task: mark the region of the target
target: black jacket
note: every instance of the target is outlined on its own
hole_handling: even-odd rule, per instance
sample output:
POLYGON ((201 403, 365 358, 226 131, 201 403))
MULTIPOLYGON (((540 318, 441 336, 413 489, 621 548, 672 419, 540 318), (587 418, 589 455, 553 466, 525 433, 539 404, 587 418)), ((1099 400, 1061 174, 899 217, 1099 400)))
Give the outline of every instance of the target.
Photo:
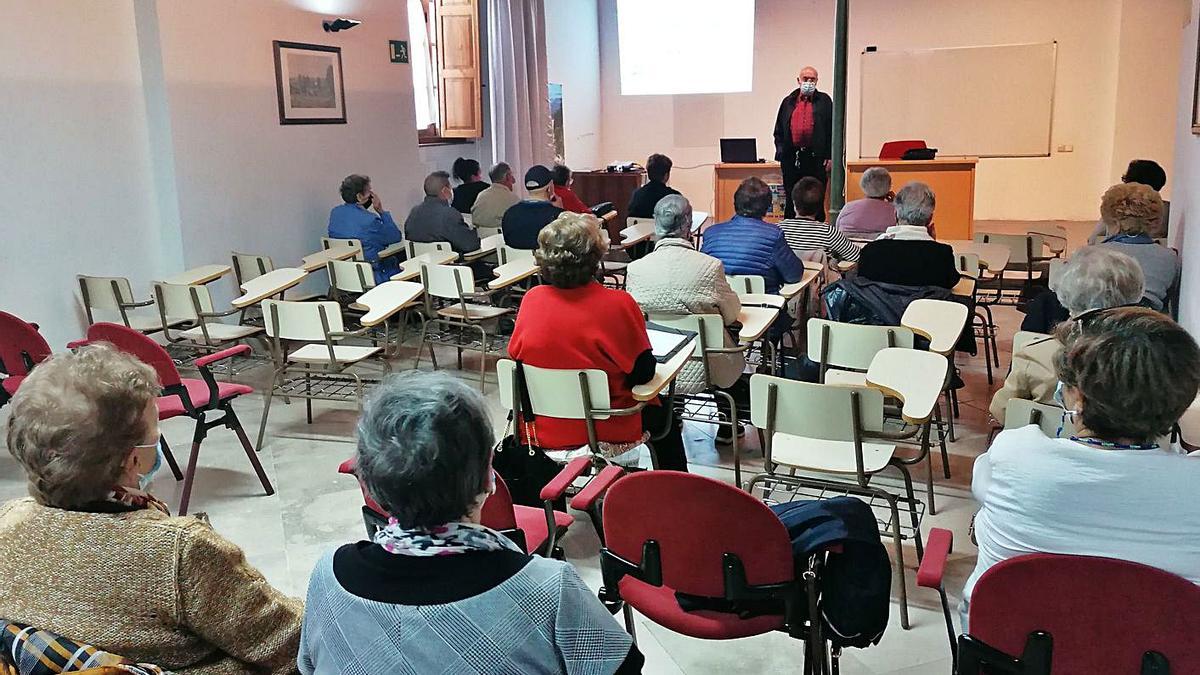
POLYGON ((651 180, 637 189, 633 194, 627 209, 627 216, 638 218, 652 218, 654 209, 659 200, 670 195, 679 195, 679 192, 660 181, 651 180))
MULTIPOLYGON (((813 96, 814 123, 812 149, 817 159, 826 160, 831 158, 832 126, 832 97, 818 90, 813 96)), ((791 120, 800 92, 798 87, 782 100, 777 116, 774 132, 774 138, 776 150, 775 159, 784 162, 796 148, 792 145, 791 120)))
POLYGON ((857 270, 859 276, 878 282, 911 286, 939 286, 951 290, 960 280, 952 248, 948 245, 934 241, 887 239, 878 239, 866 245, 860 253, 857 270))

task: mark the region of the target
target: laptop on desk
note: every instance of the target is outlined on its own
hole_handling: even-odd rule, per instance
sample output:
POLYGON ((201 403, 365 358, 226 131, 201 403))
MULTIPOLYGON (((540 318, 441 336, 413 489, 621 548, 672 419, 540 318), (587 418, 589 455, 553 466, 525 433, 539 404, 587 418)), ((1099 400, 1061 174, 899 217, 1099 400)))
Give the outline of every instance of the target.
POLYGON ((721 163, 758 163, 758 158, 756 138, 720 138, 721 163))

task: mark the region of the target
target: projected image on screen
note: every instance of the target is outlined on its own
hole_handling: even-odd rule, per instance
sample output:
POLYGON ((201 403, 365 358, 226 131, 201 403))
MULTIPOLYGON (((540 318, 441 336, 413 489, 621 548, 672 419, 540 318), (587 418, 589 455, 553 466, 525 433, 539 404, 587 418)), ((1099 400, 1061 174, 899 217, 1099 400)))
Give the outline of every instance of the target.
POLYGON ((754 12, 754 0, 617 0, 621 94, 630 95, 748 92, 752 85, 754 12))

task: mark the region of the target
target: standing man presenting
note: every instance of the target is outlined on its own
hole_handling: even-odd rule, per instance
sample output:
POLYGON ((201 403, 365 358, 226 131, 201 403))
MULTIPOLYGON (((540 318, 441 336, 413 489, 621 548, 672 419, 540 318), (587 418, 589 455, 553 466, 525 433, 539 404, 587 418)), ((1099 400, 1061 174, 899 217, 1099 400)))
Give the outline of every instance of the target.
MULTIPOLYGON (((785 218, 795 218, 792 190, 801 177, 812 176, 827 185, 831 159, 833 102, 830 96, 817 90, 818 72, 813 66, 804 66, 797 79, 799 87, 782 100, 778 113, 774 133, 776 152, 775 159, 781 163, 785 192, 785 218)), ((825 215, 823 205, 818 220, 824 223, 825 215)))

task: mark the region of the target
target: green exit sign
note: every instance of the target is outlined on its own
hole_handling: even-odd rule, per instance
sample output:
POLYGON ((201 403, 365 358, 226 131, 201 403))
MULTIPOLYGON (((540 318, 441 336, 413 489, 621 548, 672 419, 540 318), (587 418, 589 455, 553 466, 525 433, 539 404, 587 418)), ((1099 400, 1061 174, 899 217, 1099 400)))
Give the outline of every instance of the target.
POLYGON ((390 59, 392 63, 410 63, 408 42, 401 40, 389 40, 390 59))

